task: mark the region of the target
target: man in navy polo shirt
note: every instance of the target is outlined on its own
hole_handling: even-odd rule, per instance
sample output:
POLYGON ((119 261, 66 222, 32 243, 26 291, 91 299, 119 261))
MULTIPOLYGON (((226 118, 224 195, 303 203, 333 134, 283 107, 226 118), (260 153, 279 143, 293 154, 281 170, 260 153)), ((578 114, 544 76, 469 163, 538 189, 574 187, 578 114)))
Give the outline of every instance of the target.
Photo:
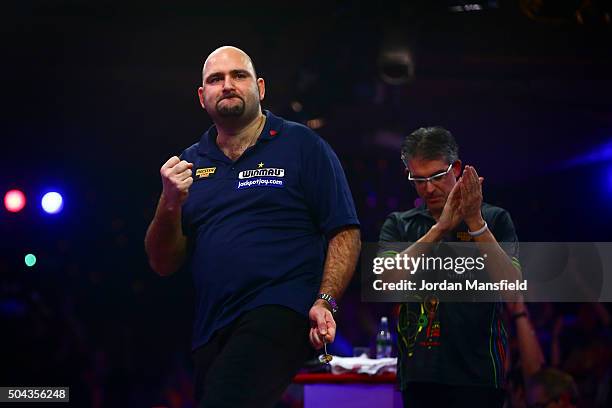
POLYGON ((258 78, 249 55, 234 47, 221 47, 208 56, 203 68, 203 83, 198 92, 201 104, 215 122, 197 143, 186 149, 179 158, 173 156, 161 168, 163 189, 156 213, 144 240, 151 267, 161 275, 172 274, 186 261, 192 272, 196 291, 196 316, 193 339, 196 400, 203 407, 256 407, 273 406, 306 358, 316 349, 334 340, 336 301, 346 287, 353 273, 360 248, 359 225, 350 191, 338 159, 328 144, 308 128, 282 119, 260 108, 265 92, 264 79, 258 78))

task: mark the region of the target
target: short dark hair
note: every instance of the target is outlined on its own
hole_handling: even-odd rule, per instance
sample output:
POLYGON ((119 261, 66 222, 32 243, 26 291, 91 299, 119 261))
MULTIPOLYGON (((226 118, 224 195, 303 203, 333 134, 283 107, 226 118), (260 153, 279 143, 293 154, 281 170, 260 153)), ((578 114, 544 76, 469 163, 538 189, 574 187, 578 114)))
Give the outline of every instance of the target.
POLYGON ((409 160, 414 158, 418 158, 426 160, 444 160, 451 164, 459 159, 458 152, 459 148, 452 134, 447 129, 437 126, 432 127, 419 128, 404 138, 401 147, 401 157, 406 167, 409 160))
POLYGON ((571 375, 559 370, 552 368, 543 368, 530 377, 527 382, 528 389, 537 386, 541 386, 545 391, 547 398, 554 399, 559 399, 562 395, 566 394, 574 404, 577 403, 578 397, 578 392, 577 387, 571 375))

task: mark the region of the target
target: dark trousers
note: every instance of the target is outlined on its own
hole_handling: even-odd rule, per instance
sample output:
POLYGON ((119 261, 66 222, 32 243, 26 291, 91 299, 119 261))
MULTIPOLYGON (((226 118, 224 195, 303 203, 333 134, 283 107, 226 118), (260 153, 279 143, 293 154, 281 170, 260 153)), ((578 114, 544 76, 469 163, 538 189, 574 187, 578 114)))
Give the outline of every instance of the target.
POLYGON ((472 408, 476 407, 497 408, 502 408, 505 400, 505 391, 491 387, 463 386, 456 386, 432 383, 424 383, 410 382, 402 393, 404 408, 472 408))
POLYGON ((229 325, 217 331, 207 344, 195 350, 193 354, 195 366, 195 396, 199 408, 243 407, 273 407, 289 384, 295 374, 303 364, 314 352, 308 341, 309 322, 306 317, 286 307, 275 305, 265 305, 245 313, 229 325))

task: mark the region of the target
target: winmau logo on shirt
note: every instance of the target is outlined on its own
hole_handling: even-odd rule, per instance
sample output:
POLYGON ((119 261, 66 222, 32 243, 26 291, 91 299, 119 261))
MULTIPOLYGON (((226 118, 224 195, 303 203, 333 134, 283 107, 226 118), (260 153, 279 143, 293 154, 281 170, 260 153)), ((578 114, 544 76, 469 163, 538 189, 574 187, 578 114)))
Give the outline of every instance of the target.
POLYGON ((280 168, 263 168, 259 169, 246 170, 242 171, 238 174, 239 179, 247 179, 255 177, 280 177, 278 178, 284 177, 285 170, 280 168))

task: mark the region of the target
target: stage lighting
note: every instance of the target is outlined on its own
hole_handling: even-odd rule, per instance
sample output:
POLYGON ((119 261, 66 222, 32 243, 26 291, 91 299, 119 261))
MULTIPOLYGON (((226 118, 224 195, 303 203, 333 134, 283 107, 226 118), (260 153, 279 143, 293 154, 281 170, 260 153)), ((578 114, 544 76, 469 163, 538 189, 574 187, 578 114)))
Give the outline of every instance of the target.
POLYGON ((37 260, 35 255, 33 254, 27 254, 24 259, 25 264, 29 267, 33 267, 35 265, 37 260))
POLYGON ((297 112, 301 112, 303 109, 303 105, 298 101, 292 101, 290 105, 291 105, 292 110, 297 113, 297 112))
POLYGON ((394 86, 399 86, 409 84, 414 79, 415 73, 415 64, 412 51, 414 47, 417 36, 418 28, 418 23, 405 25, 390 24, 385 27, 377 61, 377 66, 380 77, 384 83, 394 86))
POLYGON ((316 119, 311 119, 306 122, 307 126, 311 128, 312 129, 319 129, 324 126, 325 122, 324 119, 320 118, 314 118, 316 119))
POLYGON ((384 47, 379 56, 378 62, 378 66, 381 79, 386 83, 392 85, 402 85, 410 83, 413 79, 415 70, 413 58, 410 50, 406 47, 392 47, 384 47))
POLYGON ((59 193, 55 192, 48 192, 43 196, 41 201, 41 205, 44 211, 50 214, 57 214, 62 210, 63 206, 63 198, 59 193))
POLYGON ((557 24, 567 22, 575 22, 579 24, 588 24, 592 25, 611 24, 612 7, 609 0, 519 0, 519 6, 522 12, 529 18, 540 22, 557 24))
POLYGON ((585 153, 577 155, 570 159, 565 162, 564 167, 572 167, 577 166, 588 165, 603 162, 612 162, 612 139, 598 146, 585 153))
POLYGON ((448 10, 455 13, 470 12, 477 12, 491 9, 495 9, 499 8, 499 2, 496 0, 449 0, 448 3, 448 10))
POLYGON ((5 208, 9 211, 15 213, 21 211, 24 207, 26 203, 26 198, 23 192, 19 190, 14 189, 9 191, 5 194, 4 201, 5 208))

